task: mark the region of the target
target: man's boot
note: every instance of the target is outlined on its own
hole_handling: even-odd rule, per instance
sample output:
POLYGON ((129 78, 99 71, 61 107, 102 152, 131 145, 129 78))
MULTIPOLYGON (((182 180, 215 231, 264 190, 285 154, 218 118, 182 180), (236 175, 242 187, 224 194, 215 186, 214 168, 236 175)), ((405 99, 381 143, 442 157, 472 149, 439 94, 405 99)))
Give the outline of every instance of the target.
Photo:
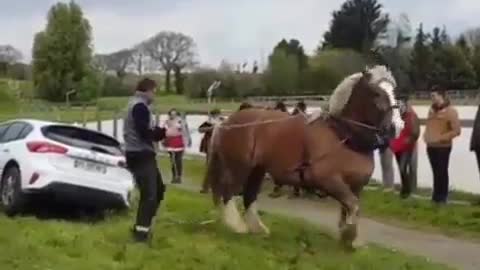
POLYGON ((151 239, 151 234, 149 229, 139 226, 134 226, 132 229, 132 233, 134 241, 140 243, 148 243, 151 239))

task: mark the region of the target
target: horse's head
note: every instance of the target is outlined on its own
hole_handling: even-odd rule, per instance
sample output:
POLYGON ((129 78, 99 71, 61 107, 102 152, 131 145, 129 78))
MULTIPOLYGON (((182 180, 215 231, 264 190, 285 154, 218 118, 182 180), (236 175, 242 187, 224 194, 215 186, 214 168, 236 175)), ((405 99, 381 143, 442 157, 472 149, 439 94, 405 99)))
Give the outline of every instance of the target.
POLYGON ((385 66, 376 66, 363 72, 352 75, 345 79, 337 88, 332 96, 330 104, 330 112, 379 130, 388 130, 393 126, 397 134, 403 129, 404 123, 401 118, 394 92, 396 85, 395 79, 391 73, 385 66))

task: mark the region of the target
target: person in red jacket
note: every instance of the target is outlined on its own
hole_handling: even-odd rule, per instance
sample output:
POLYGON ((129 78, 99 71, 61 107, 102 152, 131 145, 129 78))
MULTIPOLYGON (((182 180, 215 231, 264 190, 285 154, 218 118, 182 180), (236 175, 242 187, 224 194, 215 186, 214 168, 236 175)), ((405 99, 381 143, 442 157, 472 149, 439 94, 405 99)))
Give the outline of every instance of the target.
POLYGON ((401 115, 405 123, 404 129, 400 132, 399 136, 390 142, 390 148, 395 155, 399 169, 401 178, 401 191, 400 196, 403 198, 408 198, 412 192, 412 183, 415 169, 412 165, 411 161, 420 132, 420 125, 418 117, 413 109, 408 102, 408 97, 404 97, 399 101, 401 115))

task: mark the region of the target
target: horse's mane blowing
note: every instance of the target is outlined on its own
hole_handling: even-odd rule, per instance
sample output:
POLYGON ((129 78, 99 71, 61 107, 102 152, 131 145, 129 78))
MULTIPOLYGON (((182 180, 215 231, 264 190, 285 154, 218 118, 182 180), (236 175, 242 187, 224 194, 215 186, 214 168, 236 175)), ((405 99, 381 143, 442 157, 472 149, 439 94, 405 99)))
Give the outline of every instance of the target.
MULTIPOLYGON (((330 98, 329 105, 329 113, 333 115, 338 115, 341 113, 348 102, 355 86, 363 77, 363 73, 359 72, 351 75, 344 79, 337 87, 330 98)), ((366 71, 370 74, 369 84, 377 84, 381 81, 385 80, 391 83, 396 88, 396 82, 392 73, 388 70, 386 66, 378 65, 366 71)), ((388 93, 390 99, 394 101, 393 93, 388 93)))

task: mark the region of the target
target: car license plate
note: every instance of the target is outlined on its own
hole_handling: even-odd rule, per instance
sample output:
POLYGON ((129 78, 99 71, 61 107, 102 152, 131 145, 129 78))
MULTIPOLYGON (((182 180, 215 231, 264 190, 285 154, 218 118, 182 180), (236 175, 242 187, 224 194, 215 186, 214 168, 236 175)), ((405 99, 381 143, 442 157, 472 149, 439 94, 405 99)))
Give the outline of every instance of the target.
POLYGON ((86 170, 87 171, 99 173, 104 174, 106 174, 107 170, 106 166, 99 164, 87 161, 81 160, 75 160, 74 163, 74 167, 80 169, 86 170))

